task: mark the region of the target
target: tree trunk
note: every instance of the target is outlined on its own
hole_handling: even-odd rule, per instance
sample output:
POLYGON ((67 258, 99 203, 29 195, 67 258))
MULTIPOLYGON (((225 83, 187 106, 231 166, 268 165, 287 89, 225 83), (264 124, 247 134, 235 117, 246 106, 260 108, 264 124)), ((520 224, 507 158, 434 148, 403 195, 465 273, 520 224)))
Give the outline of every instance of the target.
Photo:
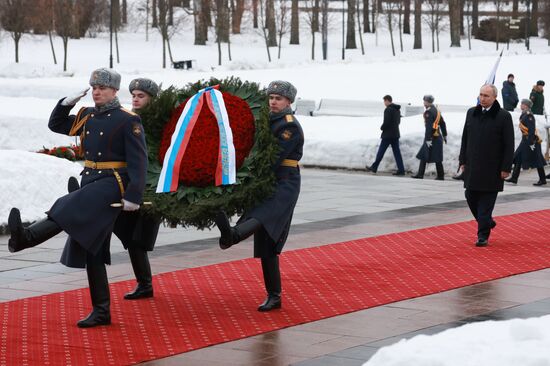
POLYGON ((51 49, 54 62, 54 64, 57 64, 56 53, 55 55, 55 50, 53 42, 52 33, 51 31, 48 31, 48 33, 51 49))
POLYGON ((327 60, 328 56, 328 21, 329 15, 328 17, 329 0, 322 0, 322 10, 321 14, 322 20, 321 30, 322 40, 322 48, 323 60, 327 60))
POLYGON ((479 0, 472 0, 472 8, 471 21, 472 33, 475 35, 477 33, 479 24, 479 0))
POLYGON ((158 27, 158 23, 157 8, 157 0, 152 0, 152 22, 151 27, 156 28, 158 27))
POLYGON ((266 24, 268 32, 268 45, 271 47, 276 47, 277 45, 276 23, 275 16, 274 0, 267 0, 266 7, 266 24))
POLYGON ((422 47, 421 23, 421 14, 422 0, 415 0, 414 19, 415 19, 414 30, 414 42, 413 49, 421 49, 422 47))
POLYGON ((312 60, 315 60, 315 32, 312 31, 311 33, 312 35, 312 60))
POLYGON ((197 45, 206 45, 207 37, 207 27, 205 21, 203 12, 202 1, 193 1, 194 9, 193 13, 194 19, 194 39, 195 37, 194 44, 197 45))
POLYGON ((173 25, 173 18, 174 20, 173 13, 173 2, 170 0, 168 0, 167 7, 168 5, 168 25, 171 26, 173 25))
POLYGON ((403 36, 402 38, 403 30, 403 17, 401 4, 400 3, 398 10, 398 27, 399 35, 400 47, 400 51, 403 52, 404 51, 403 44, 403 36))
POLYGON ((411 34, 410 25, 411 2, 411 1, 412 0, 404 0, 404 14, 403 29, 403 33, 406 34, 411 34))
POLYGON ((312 22, 311 26, 314 32, 319 32, 319 0, 314 0, 314 5, 312 11, 312 22))
POLYGON ((258 28, 258 0, 252 0, 253 16, 253 28, 256 29, 258 28))
POLYGON ((519 6, 519 0, 513 0, 512 11, 512 16, 513 18, 517 18, 518 14, 519 6))
POLYGON ((166 67, 166 41, 164 37, 164 35, 162 35, 162 68, 165 69, 166 67))
POLYGON ((18 63, 19 63, 19 41, 21 36, 16 36, 14 37, 15 49, 15 62, 18 63))
POLYGON ((432 48, 432 53, 435 53, 435 26, 436 28, 435 21, 434 11, 432 8, 431 13, 431 19, 430 28, 431 32, 432 48))
POLYGON ((290 36, 290 44, 299 44, 299 13, 298 0, 292 0, 291 7, 291 13, 290 36))
POLYGON ((366 54, 365 53, 364 44, 362 36, 361 24, 360 7, 360 2, 358 1, 356 2, 357 10, 356 8, 357 21, 358 37, 359 37, 362 55, 366 54))
MULTIPOLYGON (((392 23, 393 23, 392 14, 391 10, 388 9, 387 16, 388 24, 388 28, 390 35, 392 51, 393 56, 395 56, 396 55, 395 50, 393 34, 393 30, 392 23)), ((392 6, 390 2, 388 5, 388 6, 392 6)))
POLYGON ((451 47, 460 47, 460 18, 461 0, 449 0, 449 9, 450 27, 451 47))
POLYGON ((116 28, 115 29, 114 33, 115 35, 115 45, 117 61, 117 64, 120 63, 119 47, 118 42, 118 32, 116 28))
POLYGON ((63 71, 67 71, 67 61, 68 47, 68 43, 69 37, 67 36, 63 37, 62 36, 64 51, 64 62, 63 71))
POLYGON ((346 49, 357 49, 356 43, 355 34, 355 11, 356 7, 355 2, 357 0, 347 0, 347 22, 346 49))
POLYGON ((369 9, 369 0, 363 0, 363 31, 364 33, 368 33, 371 31, 370 28, 369 9))
POLYGON ((123 24, 127 24, 127 0, 123 0, 122 3, 122 22, 123 24))
POLYGON ((170 40, 170 39, 167 34, 166 37, 166 42, 169 56, 171 64, 172 63, 174 62, 172 53, 171 49, 170 40))
POLYGON ((211 4, 210 0, 196 0, 198 1, 202 1, 203 3, 203 7, 204 17, 206 24, 207 27, 209 27, 213 26, 212 17, 211 4))
POLYGON ((236 0, 235 9, 235 10, 232 15, 231 19, 232 23, 232 33, 235 34, 239 34, 241 33, 241 29, 242 19, 244 12, 245 8, 245 4, 244 0, 236 0))
POLYGON ((465 0, 461 0, 460 3, 460 35, 463 36, 465 35, 464 26, 464 12, 465 0))
POLYGON ((531 3, 531 19, 530 36, 538 37, 538 20, 539 16, 538 5, 539 1, 537 0, 532 0, 531 3))

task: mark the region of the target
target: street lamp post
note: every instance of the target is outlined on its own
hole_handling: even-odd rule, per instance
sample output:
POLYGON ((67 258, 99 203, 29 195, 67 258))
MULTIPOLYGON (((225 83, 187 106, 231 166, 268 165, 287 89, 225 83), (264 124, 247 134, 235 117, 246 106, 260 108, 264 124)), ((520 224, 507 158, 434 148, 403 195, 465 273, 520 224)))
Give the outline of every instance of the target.
POLYGON ((109 62, 109 66, 112 70, 113 66, 113 1, 111 0, 110 3, 110 51, 109 62))
POLYGON ((345 0, 342 0, 342 60, 346 59, 345 58, 345 0))

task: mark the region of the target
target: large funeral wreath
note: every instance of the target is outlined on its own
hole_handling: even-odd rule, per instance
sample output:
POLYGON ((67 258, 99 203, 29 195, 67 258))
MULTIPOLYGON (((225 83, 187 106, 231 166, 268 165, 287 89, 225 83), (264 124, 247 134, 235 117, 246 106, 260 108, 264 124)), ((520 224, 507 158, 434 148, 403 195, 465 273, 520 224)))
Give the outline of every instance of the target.
POLYGON ((145 130, 149 156, 149 164, 144 201, 151 201, 152 205, 143 206, 147 213, 158 217, 171 225, 195 226, 199 228, 210 227, 217 212, 222 208, 230 215, 240 213, 256 204, 272 193, 274 185, 274 177, 271 166, 276 159, 279 147, 269 128, 267 96, 257 83, 245 82, 233 77, 223 80, 211 79, 207 81, 200 81, 180 89, 173 86, 163 91, 140 113, 145 130), (187 100, 203 88, 218 85, 223 95, 232 130, 237 162, 237 182, 233 185, 215 186, 214 177, 219 147, 219 135, 216 119, 207 107, 202 108, 182 161, 179 174, 179 186, 177 191, 168 193, 155 193, 162 166, 164 156, 170 144, 170 138, 187 100))

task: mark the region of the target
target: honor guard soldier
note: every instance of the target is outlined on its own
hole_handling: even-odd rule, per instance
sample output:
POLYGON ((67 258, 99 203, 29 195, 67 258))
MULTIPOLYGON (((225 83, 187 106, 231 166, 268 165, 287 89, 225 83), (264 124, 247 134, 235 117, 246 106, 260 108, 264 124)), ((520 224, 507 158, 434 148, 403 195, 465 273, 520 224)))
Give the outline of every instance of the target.
POLYGON ((447 143, 446 139, 447 135, 446 125, 440 111, 433 105, 434 97, 430 95, 426 95, 423 97, 424 105, 426 109, 423 115, 425 126, 425 133, 424 142, 416 157, 420 162, 417 174, 412 176, 412 178, 423 179, 427 162, 428 163, 435 163, 437 175, 435 180, 444 180, 443 155, 443 142, 447 143))
POLYGON ((301 178, 298 163, 303 153, 304 136, 301 126, 292 113, 290 106, 294 100, 297 92, 296 88, 290 83, 285 81, 274 81, 269 84, 268 89, 270 114, 269 115, 271 131, 278 140, 281 150, 273 167, 276 177, 276 185, 274 194, 259 205, 249 210, 241 217, 236 226, 231 227, 226 213, 220 212, 215 219, 216 223, 221 233, 219 244, 222 249, 226 249, 254 234, 254 257, 261 259, 262 268, 267 297, 265 301, 259 306, 258 311, 268 311, 281 308, 281 282, 278 256, 281 252, 287 239, 294 209, 300 192, 301 178))
POLYGON ((531 112, 532 101, 528 99, 523 99, 520 106, 522 113, 520 117, 519 128, 522 134, 522 138, 520 143, 514 154, 514 166, 511 177, 505 181, 517 184, 521 169, 525 169, 536 168, 538 172, 539 180, 532 185, 541 186, 547 184, 544 168, 546 164, 541 147, 542 140, 539 136, 537 131, 535 118, 531 112))
POLYGON ((86 268, 93 310, 86 318, 79 321, 77 325, 83 328, 111 324, 109 288, 105 264, 110 264, 110 239, 115 221, 121 212, 121 208, 111 206, 112 203, 122 203, 122 211, 133 211, 139 209, 145 185, 147 166, 147 152, 142 124, 139 116, 135 113, 122 108, 116 95, 120 86, 120 75, 113 70, 103 68, 93 71, 90 80, 95 107, 83 108, 75 115, 69 114, 74 105, 84 96, 89 88, 72 97, 64 98, 58 102, 50 117, 49 128, 55 132, 72 136, 79 136, 85 159, 80 188, 58 199, 48 212, 47 217, 34 223, 27 227, 22 227, 19 209, 15 208, 11 210, 8 222, 11 235, 9 242, 9 251, 14 252, 35 246, 64 231, 69 235, 60 262, 69 267, 78 268, 86 268))
MULTIPOLYGON (((140 211, 123 211, 116 220, 113 232, 121 241, 124 247, 128 251, 134 273, 137 281, 137 285, 134 290, 124 295, 124 299, 131 300, 153 297, 152 272, 147 252, 153 250, 157 238, 160 225, 160 220, 145 214, 140 211)), ((132 96, 132 111, 137 113, 148 105, 150 101, 158 95, 159 87, 153 80, 145 78, 138 78, 131 81, 129 85, 129 90, 132 96)), ((75 177, 71 177, 68 184, 69 192, 79 189, 79 184, 75 177)))

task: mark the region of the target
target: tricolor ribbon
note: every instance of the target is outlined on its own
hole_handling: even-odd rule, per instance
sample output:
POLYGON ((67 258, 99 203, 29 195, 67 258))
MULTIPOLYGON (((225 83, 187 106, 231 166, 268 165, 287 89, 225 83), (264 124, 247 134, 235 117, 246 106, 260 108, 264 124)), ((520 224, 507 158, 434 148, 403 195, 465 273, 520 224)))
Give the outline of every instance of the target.
POLYGON ((162 168, 157 186, 156 193, 173 192, 178 189, 179 175, 181 163, 189 142, 191 135, 203 106, 205 98, 209 108, 216 118, 218 126, 220 141, 220 146, 218 154, 218 161, 215 176, 215 182, 216 186, 232 184, 236 183, 236 162, 232 131, 229 124, 229 120, 222 93, 218 90, 219 86, 215 85, 201 90, 189 99, 179 118, 171 138, 171 143, 165 155, 162 168))

